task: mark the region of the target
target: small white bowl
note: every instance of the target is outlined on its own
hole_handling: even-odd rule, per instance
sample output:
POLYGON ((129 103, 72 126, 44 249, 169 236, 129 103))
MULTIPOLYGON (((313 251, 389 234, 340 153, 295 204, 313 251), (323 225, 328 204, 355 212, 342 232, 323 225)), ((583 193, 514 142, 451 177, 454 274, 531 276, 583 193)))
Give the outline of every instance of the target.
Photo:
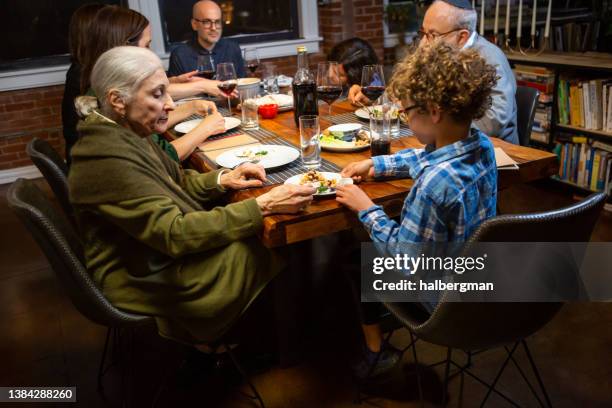
POLYGON ((240 89, 244 89, 259 88, 261 82, 259 78, 239 78, 237 81, 237 87, 240 91, 240 89))
POLYGON ((358 123, 348 123, 346 124, 342 124, 330 126, 328 129, 329 132, 336 137, 338 137, 346 141, 352 141, 357 135, 363 126, 358 123))

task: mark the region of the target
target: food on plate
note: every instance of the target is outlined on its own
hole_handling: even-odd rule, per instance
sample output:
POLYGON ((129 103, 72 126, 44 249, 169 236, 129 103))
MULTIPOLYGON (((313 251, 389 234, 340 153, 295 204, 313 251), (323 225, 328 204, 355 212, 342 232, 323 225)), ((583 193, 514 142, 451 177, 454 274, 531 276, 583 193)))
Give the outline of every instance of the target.
POLYGON ((268 154, 268 152, 264 150, 257 151, 257 150, 246 149, 242 151, 237 153, 236 152, 236 156, 240 158, 244 158, 250 160, 260 159, 264 156, 268 154))
MULTIPOLYGON (((374 106, 376 107, 371 108, 371 112, 374 114, 377 119, 382 119, 383 117, 383 113, 382 106, 380 105, 374 106)), ((399 115, 399 110, 395 107, 391 107, 390 110, 391 119, 397 119, 399 115)))
POLYGON ((308 185, 316 188, 318 194, 323 193, 335 189, 337 183, 337 179, 333 178, 329 179, 325 178, 325 176, 319 172, 315 170, 310 170, 302 176, 300 181, 300 185, 308 185))
POLYGON ((279 107, 292 106, 293 102, 292 96, 283 94, 269 94, 255 99, 258 106, 274 104, 278 105, 279 107))
POLYGON ((322 133, 320 140, 322 144, 341 146, 353 146, 357 147, 362 146, 368 146, 370 143, 370 135, 368 131, 361 129, 357 134, 355 138, 350 141, 346 141, 342 139, 342 136, 334 132, 329 131, 329 129, 325 129, 322 133))

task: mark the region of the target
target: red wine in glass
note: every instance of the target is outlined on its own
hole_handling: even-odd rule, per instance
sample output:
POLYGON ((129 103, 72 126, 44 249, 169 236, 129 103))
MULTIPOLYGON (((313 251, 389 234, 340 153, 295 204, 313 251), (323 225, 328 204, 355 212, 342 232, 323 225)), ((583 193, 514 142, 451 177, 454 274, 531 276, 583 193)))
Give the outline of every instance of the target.
POLYGON ((231 81, 225 81, 218 84, 218 88, 228 97, 231 96, 232 92, 233 92, 237 85, 237 81, 233 80, 229 80, 231 81))
POLYGON ((390 146, 391 142, 388 140, 375 140, 371 142, 371 156, 389 155, 390 153, 390 146))
POLYGON ((252 74, 254 74, 257 69, 259 65, 260 64, 254 63, 251 63, 247 64, 247 67, 251 73, 252 74))
POLYGON ((329 105, 333 104, 340 96, 342 93, 342 86, 317 86, 317 92, 318 98, 324 101, 329 105))
POLYGON ((204 70, 198 72, 197 76, 203 78, 211 80, 215 75, 215 71, 213 70, 204 70))
POLYGON ((386 87, 382 86, 374 85, 370 85, 362 88, 362 92, 369 100, 373 102, 377 100, 384 92, 386 87))

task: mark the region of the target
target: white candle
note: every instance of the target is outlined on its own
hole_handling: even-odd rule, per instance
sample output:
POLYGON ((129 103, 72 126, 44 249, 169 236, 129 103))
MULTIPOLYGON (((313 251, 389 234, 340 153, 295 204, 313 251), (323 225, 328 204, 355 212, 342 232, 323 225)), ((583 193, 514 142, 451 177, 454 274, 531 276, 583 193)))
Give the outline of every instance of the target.
POLYGON ((549 38, 550 30, 551 16, 552 4, 552 0, 549 0, 547 13, 545 29, 544 37, 547 38, 549 38))
POLYGON ((537 0, 534 0, 533 5, 532 22, 531 31, 531 35, 532 37, 535 36, 536 31, 537 11, 537 0))
POLYGON ((519 0, 518 22, 517 29, 517 38, 521 38, 522 34, 522 0, 519 0))
POLYGON ((496 35, 498 34, 499 22, 499 11, 500 1, 498 0, 496 0, 495 16, 494 23, 494 35, 496 35))
POLYGON ((505 38, 508 39, 510 35, 510 24, 511 4, 511 0, 507 0, 506 16, 505 25, 505 38))
POLYGON ((481 1, 481 5, 480 32, 481 36, 484 36, 485 26, 485 0, 483 0, 481 1))

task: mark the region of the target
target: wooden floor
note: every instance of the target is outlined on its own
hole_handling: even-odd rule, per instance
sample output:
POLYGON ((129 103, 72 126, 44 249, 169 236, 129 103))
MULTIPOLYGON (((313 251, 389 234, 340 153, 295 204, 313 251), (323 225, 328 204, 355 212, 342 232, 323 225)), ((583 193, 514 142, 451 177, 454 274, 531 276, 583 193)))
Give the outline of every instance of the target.
MULTIPOLYGON (((106 330, 84 319, 65 297, 44 257, 28 234, 7 208, 5 198, 7 186, 0 186, 0 310, 4 311, 0 324, 0 386, 77 386, 78 407, 119 406, 120 370, 116 367, 111 368, 105 378, 107 402, 102 399, 96 389, 96 375, 106 330)), ((341 286, 332 284, 309 300, 312 311, 305 340, 308 351, 299 365, 286 369, 274 366, 254 375, 254 381, 269 407, 353 407, 354 390, 348 368, 348 360, 359 339, 351 309, 341 286)), ((528 341, 555 407, 612 407, 612 304, 594 303, 568 304, 551 323, 528 341)), ((135 382, 130 390, 135 406, 149 406, 165 374, 174 372, 183 357, 183 348, 158 337, 153 330, 140 330, 135 339, 135 382)), ((220 376, 195 378, 195 386, 190 387, 171 385, 162 393, 158 406, 239 407, 253 406, 240 393, 247 390, 245 385, 231 385, 220 376)), ((548 182, 514 188, 500 197, 502 212, 521 212, 527 209, 542 210, 557 208, 572 202, 572 194, 548 182)), ((384 388, 372 391, 384 395, 372 398, 371 402, 383 407, 418 407, 412 355, 408 352, 393 381, 384 388)), ((500 381, 500 389, 527 407, 538 406, 514 367, 509 367, 500 381)), ((487 379, 494 378, 504 353, 498 349, 478 355, 474 361, 474 371, 487 379)), ((466 407, 478 406, 486 390, 472 380, 466 378, 464 401, 466 407)), ((436 401, 442 392, 440 382, 441 370, 428 370, 425 383, 429 400, 436 401)), ((592 240, 609 242, 612 238, 612 216, 605 212, 598 223, 592 240)), ((420 362, 432 363, 443 358, 446 350, 420 342, 418 349, 420 362)), ((456 406, 459 382, 457 378, 449 386, 451 406, 456 406)), ((396 346, 407 345, 407 331, 401 330, 392 338, 396 346)), ((511 406, 494 395, 488 407, 511 406)), ((526 358, 520 353, 518 360, 526 364, 526 358)))

